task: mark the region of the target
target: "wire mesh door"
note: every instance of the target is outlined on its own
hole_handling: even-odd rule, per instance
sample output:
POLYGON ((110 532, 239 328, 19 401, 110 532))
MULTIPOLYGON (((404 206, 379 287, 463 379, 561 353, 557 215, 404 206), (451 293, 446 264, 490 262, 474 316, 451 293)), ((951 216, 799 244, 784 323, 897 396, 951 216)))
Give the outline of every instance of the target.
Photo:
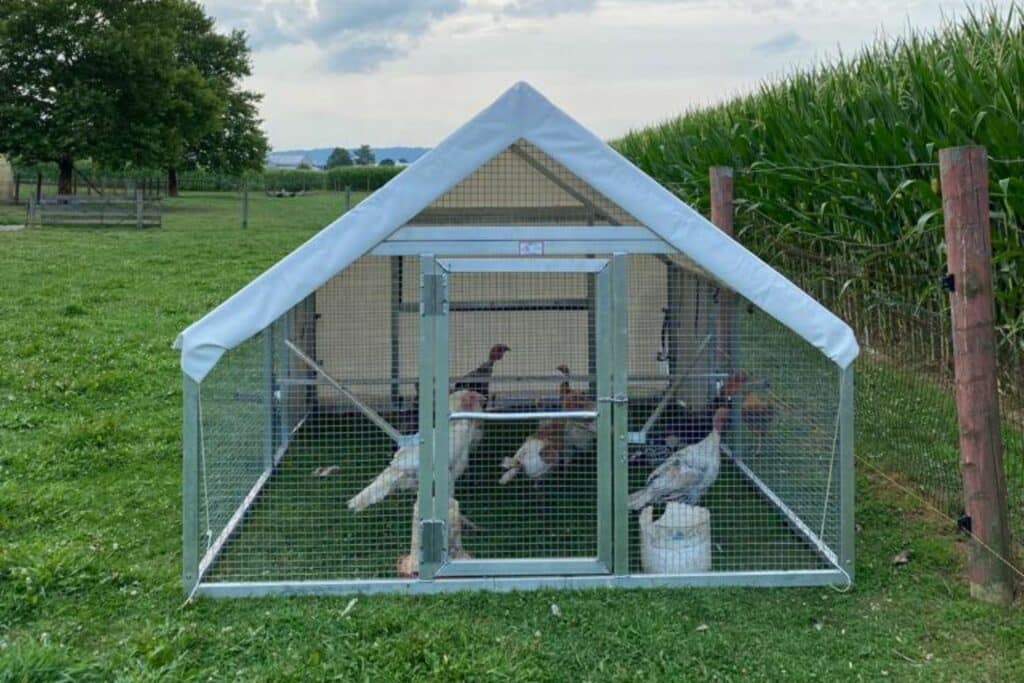
POLYGON ((613 510, 612 335, 610 266, 606 259, 537 259, 443 259, 424 261, 422 371, 421 396, 432 390, 433 411, 421 405, 421 425, 432 424, 432 463, 421 462, 421 482, 431 478, 433 487, 421 489, 420 510, 423 536, 421 576, 505 576, 604 574, 612 570, 613 510))

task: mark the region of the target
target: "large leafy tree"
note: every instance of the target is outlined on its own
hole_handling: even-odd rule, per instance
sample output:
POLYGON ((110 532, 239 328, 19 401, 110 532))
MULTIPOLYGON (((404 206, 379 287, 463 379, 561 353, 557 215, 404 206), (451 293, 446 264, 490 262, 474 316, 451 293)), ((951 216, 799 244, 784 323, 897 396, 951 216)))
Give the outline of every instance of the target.
POLYGON ((374 153, 369 145, 363 144, 355 152, 354 160, 357 165, 373 165, 376 161, 374 153))
POLYGON ((56 162, 60 171, 59 192, 70 192, 74 159, 86 156, 105 156, 110 139, 97 131, 110 130, 110 121, 115 115, 118 84, 111 79, 110 60, 118 58, 110 38, 110 26, 122 18, 117 3, 93 0, 70 3, 59 0, 6 0, 0 13, 0 149, 29 162, 56 162))
POLYGON ((335 147, 326 161, 326 168, 328 169, 340 166, 350 166, 354 164, 350 153, 346 148, 335 147))
POLYGON ((192 168, 197 167, 231 175, 240 175, 246 171, 262 168, 269 149, 267 139, 260 127, 257 108, 261 95, 233 88, 228 94, 227 105, 216 128, 199 139, 186 156, 185 165, 192 168))
POLYGON ((262 167, 268 147, 265 135, 261 132, 257 109, 260 95, 241 88, 240 81, 251 73, 249 51, 244 33, 236 30, 226 34, 218 33, 212 20, 194 0, 172 0, 171 7, 177 27, 176 69, 183 74, 197 73, 202 85, 194 83, 185 87, 191 97, 182 97, 177 102, 198 105, 173 109, 164 119, 163 163, 168 170, 169 192, 176 195, 176 169, 181 166, 199 166, 219 172, 235 174, 262 167), (211 118, 202 106, 204 85, 220 105, 211 118))
POLYGON ((5 0, 0 15, 0 148, 29 162, 56 162, 60 171, 59 192, 70 192, 74 160, 88 157, 106 165, 162 166, 168 169, 173 180, 176 168, 204 156, 209 163, 232 164, 243 158, 248 166, 260 164, 267 145, 254 110, 259 97, 240 88, 239 80, 249 73, 248 49, 242 32, 219 34, 199 3, 186 0, 5 0), (216 156, 206 152, 216 143, 237 142, 249 148, 233 154, 223 149, 216 156))

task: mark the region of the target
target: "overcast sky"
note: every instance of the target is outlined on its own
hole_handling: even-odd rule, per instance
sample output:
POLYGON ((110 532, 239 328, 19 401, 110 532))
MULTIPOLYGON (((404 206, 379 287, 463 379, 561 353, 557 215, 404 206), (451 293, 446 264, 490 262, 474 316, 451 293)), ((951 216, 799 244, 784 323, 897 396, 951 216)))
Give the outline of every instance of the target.
POLYGON ((261 112, 274 149, 298 147, 419 145, 432 146, 518 80, 526 80, 597 134, 610 139, 629 130, 750 89, 793 68, 857 50, 883 33, 902 33, 908 25, 929 30, 964 7, 962 1, 928 0, 205 0, 206 7, 222 27, 246 29, 253 49, 254 74, 247 86, 265 94, 261 112))

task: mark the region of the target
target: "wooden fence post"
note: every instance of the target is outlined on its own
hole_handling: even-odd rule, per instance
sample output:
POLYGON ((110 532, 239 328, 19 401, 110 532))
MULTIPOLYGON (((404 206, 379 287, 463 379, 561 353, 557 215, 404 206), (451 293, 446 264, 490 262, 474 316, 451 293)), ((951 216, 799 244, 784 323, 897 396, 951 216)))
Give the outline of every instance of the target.
POLYGON ((41 198, 43 177, 41 172, 38 172, 37 175, 36 186, 36 190, 35 194, 37 204, 41 198))
POLYGON ((243 185, 242 194, 242 228, 247 229, 249 221, 249 207, 248 190, 247 185, 243 185))
POLYGON ((136 214, 136 227, 140 229, 143 227, 144 205, 144 197, 145 195, 144 190, 136 188, 135 192, 136 214))
MULTIPOLYGON (((733 193, 734 187, 732 167, 714 166, 709 169, 711 214, 711 222, 723 232, 732 238, 734 225, 733 193)), ((732 327, 735 316, 735 294, 722 290, 720 294, 716 331, 718 360, 722 367, 733 369, 732 347, 734 339, 732 327)))
POLYGON ((950 293, 961 469, 965 507, 974 537, 969 546, 969 577, 971 596, 987 602, 1009 605, 1013 598, 1013 574, 1010 566, 1011 550, 997 388, 989 203, 986 149, 980 145, 944 149, 939 152, 940 175, 949 273, 952 277, 950 293))

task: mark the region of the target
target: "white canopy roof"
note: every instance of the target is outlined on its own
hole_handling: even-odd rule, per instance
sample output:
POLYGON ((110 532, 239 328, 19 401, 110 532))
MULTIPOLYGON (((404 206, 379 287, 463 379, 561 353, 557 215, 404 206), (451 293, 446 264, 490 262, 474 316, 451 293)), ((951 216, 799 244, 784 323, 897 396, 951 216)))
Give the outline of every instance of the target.
POLYGON ((720 230, 547 100, 529 85, 520 82, 379 190, 331 224, 184 331, 175 340, 184 373, 200 382, 223 354, 266 327, 348 265, 366 253, 469 174, 517 140, 526 139, 617 204, 698 265, 822 351, 843 369, 854 360, 860 351, 851 328, 824 307, 720 230))

